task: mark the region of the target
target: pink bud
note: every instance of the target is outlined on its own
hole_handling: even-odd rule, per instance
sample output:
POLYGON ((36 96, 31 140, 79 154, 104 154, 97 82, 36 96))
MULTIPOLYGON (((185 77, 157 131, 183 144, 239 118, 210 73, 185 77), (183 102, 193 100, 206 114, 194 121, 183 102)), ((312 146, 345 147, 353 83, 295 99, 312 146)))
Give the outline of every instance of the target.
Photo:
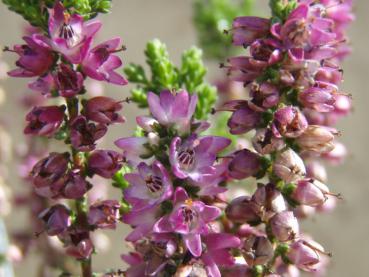
POLYGON ((291 211, 285 211, 275 215, 271 220, 270 222, 273 234, 279 241, 283 242, 288 241, 294 239, 299 232, 299 227, 297 219, 291 211))
POLYGON ((122 108, 122 103, 118 102, 111 98, 102 96, 98 96, 90 99, 85 103, 83 113, 87 118, 89 120, 97 122, 102 124, 123 123, 124 121, 123 117, 116 112, 120 111, 122 108))
POLYGON ((295 182, 303 178, 306 174, 306 170, 303 162, 301 158, 291 149, 287 149, 278 155, 273 166, 273 170, 276 175, 287 183, 295 182))
POLYGON ((229 172, 229 174, 232 178, 240 180, 241 179, 247 178, 253 176, 257 174, 261 168, 260 156, 257 154, 247 149, 243 149, 234 153, 234 157, 232 161, 230 163, 228 168, 229 172))
POLYGON ((283 140, 275 137, 270 129, 258 129, 256 133, 252 140, 252 144, 255 150, 259 153, 263 155, 269 154, 275 151, 280 150, 285 146, 285 144, 283 140))
POLYGON ((266 237, 262 236, 254 236, 252 235, 245 239, 242 251, 243 256, 249 266, 262 265, 267 263, 273 256, 274 252, 273 247, 269 240, 266 237))
POLYGON ((260 207, 251 200, 251 197, 247 196, 243 196, 233 199, 232 202, 227 206, 226 211, 225 210, 228 219, 235 223, 247 223, 245 222, 251 223, 260 221, 260 217, 258 216, 258 212, 260 208, 260 207))
POLYGON ((319 153, 326 153, 332 151, 334 147, 333 141, 337 132, 337 131, 331 129, 326 127, 314 125, 310 125, 307 129, 302 135, 298 137, 296 141, 300 147, 304 150, 311 151, 319 153))
POLYGON ((322 183, 316 180, 308 179, 304 180, 300 180, 297 184, 296 188, 292 194, 291 197, 299 203, 305 205, 312 206, 314 207, 322 204, 326 201, 327 197, 326 194, 330 193, 329 192, 328 188, 322 183))
POLYGON ((287 258, 296 266, 300 269, 306 271, 314 271, 314 267, 322 260, 320 254, 324 253, 324 249, 319 244, 315 243, 311 243, 304 240, 298 240, 290 245, 289 250, 287 254, 287 258))
POLYGON ((308 123, 304 115, 296 108, 292 106, 287 106, 276 111, 274 115, 274 119, 273 123, 272 128, 274 135, 278 138, 284 137, 293 138, 299 137, 306 129, 308 125, 308 123))
POLYGON ((47 234, 51 236, 58 235, 66 231, 70 227, 71 223, 70 210, 65 207, 64 205, 58 204, 54 206, 51 206, 53 207, 47 209, 40 213, 39 218, 44 221, 46 229, 47 234))
POLYGON ((88 167, 92 173, 94 173, 101 176, 105 178, 112 178, 113 175, 122 167, 123 157, 118 153, 114 151, 106 150, 96 150, 89 156, 88 163, 88 167))
POLYGON ((306 177, 318 180, 319 181, 324 183, 327 182, 327 173, 325 168, 323 164, 317 161, 312 161, 308 163, 306 168, 307 172, 307 173, 306 177))

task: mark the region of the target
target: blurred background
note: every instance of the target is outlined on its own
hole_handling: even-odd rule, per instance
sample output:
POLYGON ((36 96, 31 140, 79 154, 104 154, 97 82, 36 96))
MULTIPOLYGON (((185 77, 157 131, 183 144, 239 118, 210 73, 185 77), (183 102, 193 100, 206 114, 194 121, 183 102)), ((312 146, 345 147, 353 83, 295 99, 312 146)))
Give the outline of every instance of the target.
MULTIPOLYGON (((334 255, 327 276, 335 277, 369 277, 369 215, 369 171, 367 162, 369 134, 369 85, 365 83, 369 78, 369 0, 355 0, 356 19, 350 30, 350 36, 354 51, 344 64, 345 81, 343 85, 343 91, 353 95, 354 111, 352 115, 340 122, 339 128, 342 132, 341 140, 345 143, 349 151, 349 155, 344 165, 329 169, 329 185, 332 191, 342 193, 344 199, 332 214, 320 215, 305 222, 303 228, 334 255)), ((143 51, 148 40, 158 38, 167 44, 173 62, 179 62, 181 52, 197 44, 196 33, 192 21, 193 12, 191 0, 113 0, 113 14, 101 15, 104 24, 99 36, 99 41, 116 36, 122 37, 127 49, 122 55, 125 63, 132 62, 143 64, 145 60, 143 51)), ((28 92, 26 88, 27 80, 17 79, 6 79, 1 85, 5 92, 6 104, 0 107, 0 117, 7 127, 12 137, 12 141, 15 146, 21 146, 23 142, 24 111, 17 104, 21 96, 28 92)), ((94 264, 96 272, 108 268, 122 268, 123 264, 119 255, 128 248, 123 239, 127 232, 122 225, 115 232, 109 231, 104 232, 111 238, 111 249, 96 255, 94 264)), ((4 5, 0 3, 0 46, 9 46, 21 42, 22 30, 25 23, 21 17, 8 11, 4 5)), ((113 126, 103 144, 114 148, 112 142, 117 138, 132 134, 135 126, 134 116, 138 114, 138 109, 133 104, 124 106, 124 114, 128 120, 124 125, 113 126)), ((15 266, 16 276, 27 277, 36 276, 37 257, 33 255, 19 265, 15 266)), ((6 218, 10 229, 26 228, 27 214, 17 208, 6 218)), ((129 96, 129 86, 121 88, 110 85, 104 87, 107 95, 122 99, 129 96)), ((22 190, 22 184, 16 176, 16 164, 10 166, 10 185, 16 190, 22 190)), ((216 63, 208 62, 209 71, 208 80, 213 81, 223 74, 216 63)), ((254 13, 258 15, 268 15, 267 0, 257 0, 254 13)), ((3 54, 2 58, 13 67, 15 55, 3 54)))

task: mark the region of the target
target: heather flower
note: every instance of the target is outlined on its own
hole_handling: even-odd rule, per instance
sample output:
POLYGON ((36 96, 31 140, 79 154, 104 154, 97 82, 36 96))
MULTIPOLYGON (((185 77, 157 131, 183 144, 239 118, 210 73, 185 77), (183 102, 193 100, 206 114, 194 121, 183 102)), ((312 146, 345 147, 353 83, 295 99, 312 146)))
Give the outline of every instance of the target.
POLYGON ((76 71, 69 65, 64 64, 60 64, 54 78, 55 78, 56 87, 59 93, 59 95, 68 98, 68 97, 72 97, 80 93, 83 87, 83 83, 84 79, 82 74, 81 73, 76 71))
POLYGON ((56 133, 63 122, 64 118, 64 114, 65 106, 46 106, 44 107, 35 107, 27 114, 26 119, 28 123, 24 130, 24 133, 27 134, 45 136, 51 137, 56 133))
POLYGON ((330 163, 334 165, 337 165, 342 163, 348 154, 346 147, 342 143, 337 141, 333 141, 333 148, 330 152, 324 153, 322 155, 323 158, 330 163))
POLYGON ((309 162, 308 162, 306 166, 306 177, 314 179, 319 181, 323 183, 327 182, 328 179, 327 174, 326 168, 324 166, 321 162, 314 160, 309 162))
POLYGON ((159 161, 154 161, 152 165, 150 166, 142 162, 137 167, 139 173, 128 173, 123 177, 131 184, 128 188, 124 190, 125 199, 133 206, 133 210, 137 210, 145 208, 149 206, 154 206, 159 204, 168 199, 172 196, 173 189, 170 177, 167 171, 163 165, 159 161))
POLYGON ((303 150, 311 151, 319 153, 326 153, 332 151, 334 147, 333 141, 335 137, 334 135, 337 134, 337 131, 323 126, 310 125, 306 130, 301 136, 297 138, 296 142, 301 148, 303 150))
POLYGON ((91 122, 87 122, 87 119, 83 116, 79 116, 75 118, 70 124, 71 132, 71 144, 76 150, 84 152, 88 152, 94 150, 96 146, 96 141, 103 137, 107 133, 107 129, 106 125, 100 124, 95 124, 91 122))
POLYGON ((321 260, 321 254, 324 254, 324 250, 322 246, 315 242, 312 242, 301 239, 294 242, 289 246, 289 250, 287 254, 287 257, 291 262, 293 264, 300 269, 311 272, 311 271, 315 271, 314 269, 321 260))
POLYGON ((28 84, 29 89, 33 91, 41 93, 43 96, 50 97, 54 95, 57 90, 55 79, 51 73, 49 73, 45 75, 28 84))
POLYGON ((113 54, 121 50, 118 48, 121 42, 120 38, 114 38, 100 44, 94 48, 90 50, 85 58, 82 63, 82 69, 85 74, 91 78, 96 80, 103 81, 119 85, 125 85, 129 82, 113 70, 119 68, 122 64, 122 60, 117 56, 113 54))
POLYGON ((31 177, 33 182, 34 188, 36 193, 44 197, 53 198, 57 196, 59 192, 60 188, 62 188, 66 182, 65 177, 68 169, 69 157, 68 153, 59 154, 61 153, 50 153, 49 156, 39 161, 33 168, 31 173, 31 177))
POLYGON ((239 247, 241 243, 239 238, 230 234, 222 233, 211 233, 202 237, 202 241, 206 246, 206 251, 201 255, 201 259, 205 265, 205 268, 208 274, 213 277, 222 277, 221 273, 218 266, 231 266, 235 264, 235 258, 230 254, 230 249, 239 247))
POLYGON ((311 206, 318 206, 323 204, 326 200, 329 193, 329 189, 322 183, 316 180, 313 180, 308 179, 304 180, 300 180, 297 184, 297 186, 291 195, 291 198, 301 204, 311 206))
POLYGON ((308 123, 304 115, 296 108, 292 106, 287 106, 276 111, 274 115, 274 119, 272 127, 273 134, 278 138, 285 137, 291 138, 295 138, 299 136, 307 129, 308 123))
POLYGON ((235 179, 241 180, 249 177, 254 176, 261 170, 261 158, 258 154, 251 151, 247 149, 243 149, 234 153, 232 160, 229 164, 228 169, 229 176, 235 179))
POLYGON ((265 129, 258 129, 252 140, 252 144, 255 150, 259 153, 263 155, 269 154, 276 151, 282 150, 285 145, 283 139, 277 138, 274 136, 272 131, 273 130, 264 128, 265 129))
POLYGON ((283 195, 280 191, 276 189, 274 185, 270 183, 264 186, 260 185, 256 190, 252 197, 252 201, 259 206, 259 213, 262 220, 268 220, 277 213, 280 213, 287 210, 287 206, 284 199, 283 195))
POLYGON ((227 218, 233 222, 236 223, 242 224, 247 222, 250 223, 260 222, 260 206, 251 199, 251 197, 247 196, 241 196, 232 200, 230 204, 227 207, 225 211, 227 218))
POLYGON ((279 103, 280 98, 278 89, 274 85, 265 82, 260 85, 256 83, 253 83, 250 88, 250 96, 252 99, 248 102, 250 107, 256 110, 257 111, 264 111, 275 106, 279 103))
POLYGON ((262 265, 268 262, 273 256, 273 247, 269 240, 264 236, 259 236, 251 235, 246 237, 243 243, 242 250, 242 254, 246 261, 248 266, 262 265))
POLYGON ((275 215, 274 215, 270 222, 271 228, 273 234, 278 240, 283 242, 291 240, 293 240, 299 232, 299 225, 297 219, 291 211, 284 211, 275 215))
POLYGON ((82 197, 91 187, 91 184, 82 176, 80 172, 76 171, 70 171, 68 175, 64 185, 61 189, 60 193, 60 197, 61 196, 68 199, 78 199, 82 197))
POLYGON ((90 99, 85 102, 84 107, 83 113, 88 120, 94 121, 98 123, 105 124, 122 123, 126 120, 118 113, 122 108, 122 103, 111 98, 102 96, 98 96, 90 99))
POLYGON ((250 16, 240 17, 236 18, 233 22, 233 26, 232 30, 233 34, 233 44, 235 45, 248 46, 257 39, 266 36, 269 32, 270 24, 270 20, 258 17, 250 16))
POLYGON ((66 12, 61 1, 56 1, 53 9, 49 10, 49 23, 50 45, 54 50, 59 52, 70 62, 74 64, 80 64, 85 57, 89 48, 93 38, 98 30, 99 30, 102 24, 98 21, 90 21, 84 22, 82 16, 75 14, 71 15, 66 12))
POLYGON ((44 75, 48 71, 52 65, 54 61, 54 57, 50 48, 43 38, 37 35, 29 36, 22 37, 27 44, 19 45, 15 45, 12 51, 18 54, 20 57, 16 63, 19 68, 18 68, 7 73, 13 77, 31 77, 44 75))
POLYGON ((216 207, 205 205, 203 202, 190 199, 184 188, 178 187, 175 192, 174 197, 174 208, 171 214, 165 216, 159 219, 154 226, 153 231, 159 233, 176 233, 181 234, 185 245, 192 255, 196 257, 200 256, 202 252, 201 235, 206 235, 209 231, 209 223, 214 220, 219 216, 221 211, 216 207))
POLYGON ((288 149, 279 153, 273 165, 273 170, 276 175, 280 178, 287 183, 295 182, 303 178, 306 174, 306 170, 303 161, 292 149, 288 149))
POLYGON ((71 225, 71 211, 63 205, 59 204, 57 204, 45 210, 41 213, 39 214, 39 218, 44 222, 47 234, 51 236, 58 235, 63 233, 66 232, 71 225))
POLYGON ((238 134, 242 134, 246 133, 255 128, 260 124, 261 120, 261 113, 250 108, 250 106, 247 102, 243 103, 237 102, 241 104, 235 106, 233 111, 234 111, 232 115, 228 121, 228 126, 230 129, 230 133, 235 135, 238 134))
POLYGON ((123 155, 127 161, 131 164, 135 166, 141 162, 143 158, 144 159, 150 158, 152 156, 152 152, 150 148, 149 149, 150 143, 150 142, 148 138, 144 137, 130 137, 126 138, 122 138, 115 141, 115 145, 121 149, 123 150, 123 155))
POLYGON ((119 202, 115 200, 104 200, 106 201, 97 202, 91 205, 89 209, 88 216, 88 223, 92 226, 97 228, 106 229, 115 229, 117 221, 120 219, 120 211, 119 213, 120 206, 119 202))
POLYGON ((159 96, 151 92, 148 93, 148 103, 150 111, 153 117, 163 126, 168 127, 172 127, 180 133, 178 134, 186 134, 191 130, 192 117, 195 111, 196 106, 197 102, 197 98, 196 94, 191 96, 187 91, 184 90, 174 94, 169 91, 162 91, 159 96))
POLYGON ((108 150, 96 150, 92 152, 88 159, 88 169, 92 174, 96 174, 102 177, 107 178, 112 178, 115 173, 122 167, 123 161, 123 157, 118 153, 114 151, 108 150))
POLYGON ((316 87, 311 87, 299 93, 299 100, 301 104, 305 107, 315 110, 319 112, 329 112, 333 110, 334 110, 335 98, 335 94, 334 96, 335 90, 337 88, 333 88, 329 86, 324 87, 320 87, 314 86, 316 87))
POLYGON ((90 238, 85 238, 81 240, 80 241, 78 237, 72 239, 72 244, 67 247, 66 251, 67 255, 68 255, 75 258, 79 260, 84 260, 89 258, 92 254, 94 250, 94 246, 90 238), (73 241, 74 239, 75 241, 74 243, 73 241))
POLYGON ((188 178, 194 182, 198 182, 204 177, 215 173, 216 169, 213 165, 216 160, 218 153, 224 149, 230 144, 230 140, 226 138, 213 136, 198 137, 194 135, 184 141, 179 137, 175 137, 172 141, 170 146, 169 157, 172 170, 174 175, 180 179, 184 179, 188 178))

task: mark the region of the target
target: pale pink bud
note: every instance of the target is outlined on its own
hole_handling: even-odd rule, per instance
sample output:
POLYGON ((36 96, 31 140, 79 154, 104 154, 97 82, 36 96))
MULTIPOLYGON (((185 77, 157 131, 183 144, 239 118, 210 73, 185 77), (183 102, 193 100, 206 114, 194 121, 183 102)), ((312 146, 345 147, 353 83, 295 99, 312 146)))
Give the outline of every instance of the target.
POLYGON ((238 223, 244 223, 248 222, 250 223, 259 221, 260 219, 258 215, 259 206, 253 202, 249 196, 240 196, 242 197, 235 198, 227 207, 225 213, 226 211, 227 218, 233 222, 238 223))
POLYGON ((300 180, 297 184, 296 188, 293 192, 291 196, 291 198, 295 200, 299 203, 301 204, 315 207, 316 206, 321 205, 326 201, 327 197, 326 195, 329 194, 329 190, 327 186, 320 182, 316 180, 308 179, 304 180, 300 180))
POLYGON ((285 146, 285 144, 283 140, 275 137, 270 129, 258 129, 256 133, 252 140, 252 144, 255 150, 262 155, 269 154, 275 151, 280 150, 285 146))
POLYGON ((285 242, 283 241, 288 241, 294 239, 295 237, 299 232, 299 227, 297 219, 294 215, 292 211, 285 211, 275 215, 271 220, 270 222, 273 235, 280 241, 285 242))
POLYGON ((314 125, 310 125, 304 133, 299 137, 298 137, 296 141, 300 147, 304 150, 311 151, 319 153, 326 153, 332 151, 334 147, 333 141, 338 132, 333 129, 321 126, 314 125))
POLYGON ((273 170, 276 175, 280 178, 287 183, 295 182, 303 178, 306 174, 306 170, 303 162, 299 155, 295 153, 292 149, 288 149, 283 152, 279 153, 275 162, 273 166, 273 170))
POLYGON ((242 253, 246 261, 249 266, 262 265, 266 263, 273 257, 274 251, 272 245, 268 239, 266 237, 262 236, 250 236, 244 241, 244 245, 242 249, 242 253))

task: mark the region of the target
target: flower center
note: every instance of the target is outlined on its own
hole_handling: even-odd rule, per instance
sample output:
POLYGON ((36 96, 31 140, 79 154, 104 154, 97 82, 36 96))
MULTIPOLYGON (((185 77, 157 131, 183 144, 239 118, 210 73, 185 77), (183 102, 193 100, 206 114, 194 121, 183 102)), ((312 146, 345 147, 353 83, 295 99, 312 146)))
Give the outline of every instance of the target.
POLYGON ((192 149, 186 149, 181 151, 180 151, 178 155, 178 160, 182 169, 188 170, 192 168, 194 166, 195 162, 195 151, 192 149))
POLYGON ((75 32, 73 28, 70 24, 64 23, 61 27, 59 33, 59 37, 64 39, 67 41, 67 45, 70 47, 72 47, 76 45, 80 40, 80 36, 75 32))
POLYGON ((299 20, 299 21, 295 23, 294 30, 289 33, 288 36, 289 40, 295 44, 297 46, 304 46, 307 41, 307 40, 309 37, 309 31, 305 20, 299 20))
POLYGON ((160 196, 162 194, 163 188, 164 187, 163 184, 162 180, 159 176, 155 176, 151 175, 145 180, 146 184, 147 188, 148 188, 152 195, 156 196, 160 196))
POLYGON ((193 211, 190 207, 184 206, 186 207, 182 207, 182 215, 184 220, 187 225, 191 225, 192 226, 195 222, 197 218, 197 215, 195 211, 193 211))

